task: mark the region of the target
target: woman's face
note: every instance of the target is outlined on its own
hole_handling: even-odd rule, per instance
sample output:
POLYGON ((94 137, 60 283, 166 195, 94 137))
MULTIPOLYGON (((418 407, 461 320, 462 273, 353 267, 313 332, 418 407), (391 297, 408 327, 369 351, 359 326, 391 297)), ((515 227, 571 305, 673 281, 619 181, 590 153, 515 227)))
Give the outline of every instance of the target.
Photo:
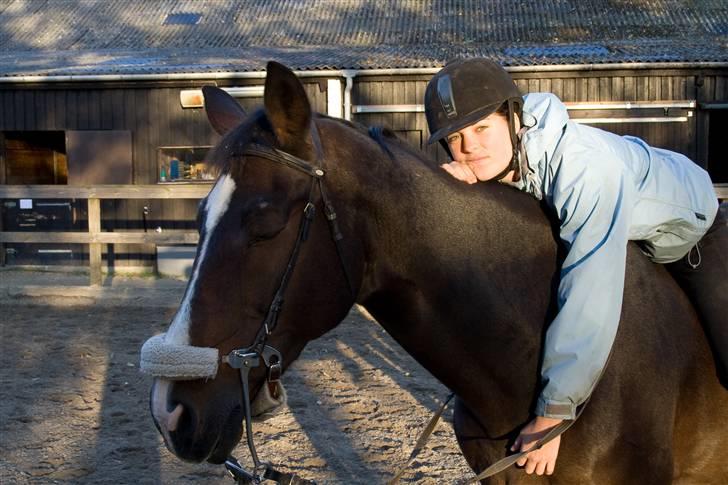
MULTIPOLYGON (((485 181, 491 179, 503 171, 511 161, 513 151, 511 143, 507 119, 502 114, 494 113, 458 131, 448 135, 446 139, 453 157, 454 161, 464 164, 473 172, 479 181, 485 181)), ((512 171, 501 180, 512 181, 514 173, 512 171)))

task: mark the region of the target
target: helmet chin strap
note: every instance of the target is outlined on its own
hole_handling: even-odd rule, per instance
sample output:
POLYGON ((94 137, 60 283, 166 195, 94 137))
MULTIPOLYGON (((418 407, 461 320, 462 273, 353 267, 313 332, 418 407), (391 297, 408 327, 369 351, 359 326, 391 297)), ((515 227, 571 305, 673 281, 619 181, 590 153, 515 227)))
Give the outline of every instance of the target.
POLYGON ((489 181, 499 181, 508 175, 512 171, 518 172, 519 165, 518 158, 518 154, 519 150, 518 145, 519 141, 514 124, 516 109, 516 102, 514 102, 514 97, 507 100, 509 132, 512 150, 512 155, 509 163, 501 172, 488 180, 489 181))
POLYGON ((509 163, 504 170, 492 178, 488 179, 488 181, 499 181, 508 175, 511 171, 515 171, 518 167, 517 154, 517 150, 514 146, 514 148, 511 159, 509 163))

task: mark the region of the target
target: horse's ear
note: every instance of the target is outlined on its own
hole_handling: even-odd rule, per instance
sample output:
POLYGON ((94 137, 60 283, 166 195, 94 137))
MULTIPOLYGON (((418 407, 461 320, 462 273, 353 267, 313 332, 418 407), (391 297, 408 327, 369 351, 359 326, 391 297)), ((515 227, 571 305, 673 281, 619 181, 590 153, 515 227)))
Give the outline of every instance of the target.
POLYGON ((312 113, 309 101, 302 84, 291 70, 279 63, 271 61, 267 65, 267 73, 264 94, 264 104, 267 116, 279 143, 285 148, 292 148, 303 139, 308 137, 312 113))
POLYGON ((233 97, 223 90, 213 86, 203 86, 202 90, 204 99, 204 104, 208 119, 214 129, 218 134, 223 135, 242 123, 246 116, 245 111, 233 97))

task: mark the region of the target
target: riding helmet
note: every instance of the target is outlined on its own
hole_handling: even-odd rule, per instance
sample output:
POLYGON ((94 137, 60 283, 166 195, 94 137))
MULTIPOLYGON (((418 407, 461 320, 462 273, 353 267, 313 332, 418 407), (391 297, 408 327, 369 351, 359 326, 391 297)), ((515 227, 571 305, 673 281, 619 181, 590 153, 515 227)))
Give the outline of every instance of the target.
POLYGON ((514 153, 509 170, 513 168, 517 155, 517 138, 512 121, 515 113, 522 119, 523 98, 508 72, 496 62, 484 58, 458 59, 450 62, 431 79, 427 86, 425 94, 425 110, 428 126, 431 134, 428 145, 439 140, 449 154, 449 148, 445 139, 448 135, 474 123, 496 111, 502 104, 507 103, 512 146, 514 153))

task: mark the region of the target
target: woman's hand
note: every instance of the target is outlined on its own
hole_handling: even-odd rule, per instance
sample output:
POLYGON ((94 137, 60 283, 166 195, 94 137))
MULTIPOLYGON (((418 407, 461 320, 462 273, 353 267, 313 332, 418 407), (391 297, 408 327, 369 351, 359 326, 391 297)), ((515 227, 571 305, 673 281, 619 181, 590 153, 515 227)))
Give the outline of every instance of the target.
MULTIPOLYGON (((525 467, 526 473, 531 474, 535 472, 538 475, 551 475, 554 471, 559 449, 561 436, 559 436, 546 443, 540 450, 535 450, 523 456, 516 463, 518 466, 525 467)), ((564 420, 538 416, 522 429, 514 444, 511 448, 511 451, 527 451, 552 428, 564 420)))
POLYGON ((443 164, 440 166, 451 175, 457 179, 465 182, 469 184, 473 184, 478 181, 475 174, 472 170, 467 164, 455 161, 443 164))

